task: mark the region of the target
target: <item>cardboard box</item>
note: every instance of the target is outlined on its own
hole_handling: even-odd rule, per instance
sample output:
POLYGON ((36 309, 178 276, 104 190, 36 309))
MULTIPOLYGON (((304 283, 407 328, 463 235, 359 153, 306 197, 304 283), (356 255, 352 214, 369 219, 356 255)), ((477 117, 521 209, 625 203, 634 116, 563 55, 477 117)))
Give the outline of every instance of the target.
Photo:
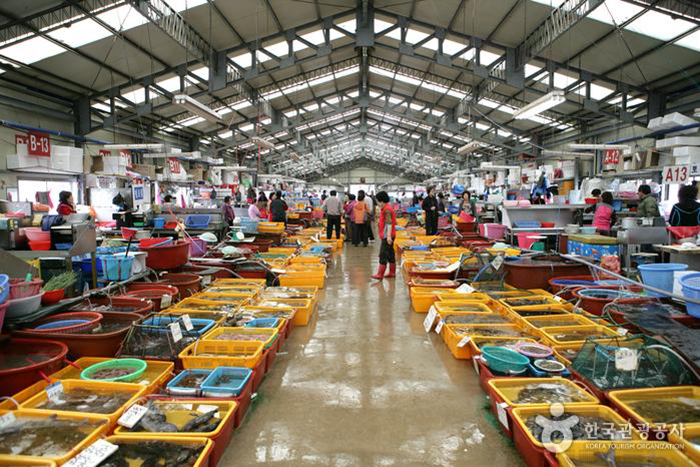
POLYGON ((156 168, 154 165, 140 164, 133 164, 132 171, 140 174, 153 180, 155 180, 156 176, 156 168))
POLYGON ((196 182, 203 181, 204 179, 204 169, 202 168, 192 168, 188 170, 188 174, 190 175, 192 180, 196 182))

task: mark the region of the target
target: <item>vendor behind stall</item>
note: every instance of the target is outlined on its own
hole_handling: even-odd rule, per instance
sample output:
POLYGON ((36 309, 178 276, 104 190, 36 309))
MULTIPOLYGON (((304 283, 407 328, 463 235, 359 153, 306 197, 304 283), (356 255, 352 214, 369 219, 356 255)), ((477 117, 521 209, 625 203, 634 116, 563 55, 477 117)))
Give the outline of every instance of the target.
POLYGON ((659 217, 660 213, 657 201, 651 194, 651 186, 644 184, 639 187, 638 191, 638 195, 641 201, 637 207, 636 217, 647 218, 659 217))
POLYGON ((58 215, 64 216, 68 216, 77 212, 72 193, 68 191, 61 191, 59 194, 59 204, 57 210, 58 215))
POLYGON ((700 204, 697 200, 698 190, 697 186, 693 184, 681 186, 678 193, 678 200, 680 201, 673 206, 669 219, 669 224, 674 227, 695 227, 700 225, 700 204))
POLYGON ((608 192, 604 192, 601 196, 601 201, 597 203, 593 223, 592 225, 600 232, 609 232, 615 221, 615 213, 612 205, 613 201, 612 193, 608 192))
POLYGON ((235 218, 234 210, 231 204, 231 197, 227 195, 224 199, 224 203, 222 208, 224 220, 227 224, 227 225, 232 226, 235 218))
POLYGON ((600 189, 596 188, 591 191, 591 196, 596 199, 596 203, 591 205, 584 210, 585 213, 595 213, 597 209, 597 205, 601 202, 601 196, 602 192, 600 189))

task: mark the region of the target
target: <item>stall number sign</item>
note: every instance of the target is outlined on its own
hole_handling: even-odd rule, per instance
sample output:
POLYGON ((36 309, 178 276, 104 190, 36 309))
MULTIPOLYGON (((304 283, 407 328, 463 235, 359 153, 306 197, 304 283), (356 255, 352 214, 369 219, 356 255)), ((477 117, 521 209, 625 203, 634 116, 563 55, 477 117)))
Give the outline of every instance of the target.
POLYGON ((50 151, 51 147, 50 142, 50 138, 48 134, 30 131, 28 134, 27 143, 27 147, 28 155, 33 156, 50 157, 50 151))
POLYGON ((127 168, 131 168, 132 166, 132 156, 131 151, 127 150, 119 150, 120 165, 126 166, 127 168))
POLYGON ((604 162, 603 160, 604 165, 618 165, 620 161, 621 151, 620 149, 609 149, 604 152, 604 162))
POLYGON ((688 166, 668 166, 664 167, 663 174, 663 183, 686 183, 690 175, 690 170, 688 166))
POLYGON ((27 136, 23 135, 15 135, 15 142, 16 146, 22 145, 26 145, 28 144, 28 140, 27 136))
POLYGON ((169 158, 171 159, 168 159, 169 168, 171 173, 179 174, 181 171, 181 166, 179 160, 174 158, 169 158))

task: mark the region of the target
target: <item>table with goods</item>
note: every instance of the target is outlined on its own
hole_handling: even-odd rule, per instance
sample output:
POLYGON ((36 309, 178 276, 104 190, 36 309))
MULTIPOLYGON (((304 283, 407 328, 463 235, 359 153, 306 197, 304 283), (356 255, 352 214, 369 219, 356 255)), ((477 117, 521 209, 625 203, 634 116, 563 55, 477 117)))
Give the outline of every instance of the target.
MULTIPOLYGON (((430 238, 418 227, 407 227, 404 222, 397 235, 395 249, 414 312, 421 314, 426 333, 436 333, 453 356, 473 368, 490 406, 487 416, 513 444, 527 466, 659 466, 698 465, 700 458, 700 323, 699 305, 673 298, 674 272, 688 268, 670 264, 640 266, 641 283, 627 280, 587 261, 611 262, 609 254, 580 261, 577 257, 527 251, 469 232, 458 234, 446 230, 430 238)), ((679 280, 686 298, 700 297, 700 273, 692 273, 679 280)))
POLYGON ((0 342, 0 465, 157 465, 214 466, 220 461, 236 429, 243 423, 259 388, 294 329, 311 323, 319 309, 319 290, 325 286, 326 265, 342 246, 342 240, 329 242, 317 240, 324 227, 298 228, 285 232, 283 224, 279 242, 267 245, 264 251, 233 246, 229 242, 205 243, 204 262, 191 261, 189 240, 146 239, 124 245, 113 242, 97 249, 102 279, 113 284, 68 298, 58 297, 50 307, 41 305, 42 298, 59 290, 73 292, 83 277, 79 268, 59 274, 47 281, 29 276, 13 279, 0 274, 0 310, 8 316, 0 342), (143 271, 134 273, 134 260, 126 250, 146 253, 143 271), (259 268, 240 268, 256 264, 259 268))

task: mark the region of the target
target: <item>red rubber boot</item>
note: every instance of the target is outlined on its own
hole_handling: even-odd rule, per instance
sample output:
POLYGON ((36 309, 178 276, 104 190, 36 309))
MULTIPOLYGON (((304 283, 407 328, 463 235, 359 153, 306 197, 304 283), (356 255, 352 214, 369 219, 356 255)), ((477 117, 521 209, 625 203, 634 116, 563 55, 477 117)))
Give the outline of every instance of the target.
POLYGON ((396 276, 396 264, 395 262, 393 263, 389 263, 390 268, 390 272, 384 277, 388 278, 395 278, 396 276))
POLYGON ((376 274, 372 276, 373 279, 377 280, 381 280, 385 277, 384 276, 386 269, 386 265, 382 265, 380 264, 378 268, 378 272, 376 274))

